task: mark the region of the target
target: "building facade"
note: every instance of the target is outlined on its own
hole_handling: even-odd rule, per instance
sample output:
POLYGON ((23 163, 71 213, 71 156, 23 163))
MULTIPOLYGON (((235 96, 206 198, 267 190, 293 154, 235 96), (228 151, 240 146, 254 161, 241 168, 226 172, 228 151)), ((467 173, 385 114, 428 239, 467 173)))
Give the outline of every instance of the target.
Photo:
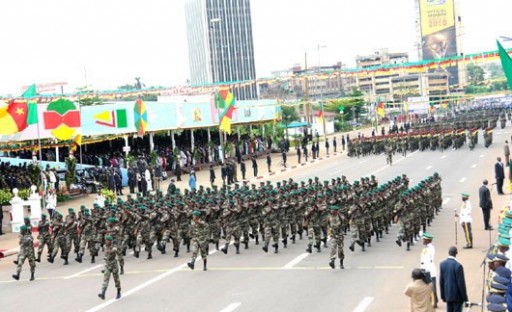
POLYGON ((242 100, 257 99, 257 89, 255 81, 256 77, 251 17, 250 0, 185 0, 185 12, 189 55, 190 81, 191 85, 201 85, 211 83, 231 83, 252 80, 252 83, 235 84, 232 91, 237 99, 242 100))

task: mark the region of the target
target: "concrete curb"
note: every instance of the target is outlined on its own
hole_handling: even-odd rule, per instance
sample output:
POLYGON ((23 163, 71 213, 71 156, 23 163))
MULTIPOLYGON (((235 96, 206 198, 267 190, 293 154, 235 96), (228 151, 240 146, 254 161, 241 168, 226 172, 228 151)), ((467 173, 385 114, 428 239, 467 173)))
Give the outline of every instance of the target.
MULTIPOLYGON (((0 250, 0 259, 15 255, 19 253, 19 247, 14 248, 5 250, 0 250)), ((37 248, 39 245, 39 241, 38 241, 34 243, 34 248, 37 248)))

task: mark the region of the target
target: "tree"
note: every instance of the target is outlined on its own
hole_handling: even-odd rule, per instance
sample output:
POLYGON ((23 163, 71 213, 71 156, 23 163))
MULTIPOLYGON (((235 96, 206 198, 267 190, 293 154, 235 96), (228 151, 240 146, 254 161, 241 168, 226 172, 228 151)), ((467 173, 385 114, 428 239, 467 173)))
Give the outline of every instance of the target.
POLYGON ((92 96, 94 97, 84 97, 80 98, 78 102, 79 102, 80 106, 86 106, 99 105, 103 104, 103 99, 97 96, 92 96))
POLYGON ((469 82, 473 85, 477 85, 481 84, 484 80, 484 70, 479 66, 472 64, 468 64, 467 67, 467 73, 469 82))
POLYGON ((118 86, 117 89, 119 90, 126 91, 133 90, 134 88, 134 86, 130 84, 126 84, 124 85, 118 86))
POLYGON ((282 114, 281 123, 285 125, 287 140, 288 138, 288 125, 295 121, 299 119, 297 112, 293 106, 281 106, 282 112, 282 114))

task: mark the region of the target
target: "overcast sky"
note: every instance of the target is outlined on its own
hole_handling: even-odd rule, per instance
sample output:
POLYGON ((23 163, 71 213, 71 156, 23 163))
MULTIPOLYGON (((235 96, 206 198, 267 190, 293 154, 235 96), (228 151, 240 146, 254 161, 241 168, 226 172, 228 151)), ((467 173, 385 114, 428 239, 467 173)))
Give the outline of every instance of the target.
MULTIPOLYGON (((19 94, 23 84, 65 81, 70 85, 65 91, 73 91, 75 87, 85 85, 85 67, 88 83, 95 89, 113 89, 122 84, 134 82, 134 77, 140 77, 149 86, 167 86, 184 84, 189 74, 183 0, 2 0, 0 4, 0 36, 2 44, 0 52, 0 94, 19 94)), ((318 65, 317 44, 326 45, 321 51, 321 64, 333 64, 340 60, 354 67, 354 56, 373 53, 374 49, 387 48, 393 52, 409 52, 413 60, 417 56, 414 47, 417 42, 414 24, 414 7, 412 0, 251 0, 257 77, 268 77, 273 70, 287 69, 296 63, 304 63, 304 52, 308 51, 308 63, 312 66, 318 65)), ((512 0, 463 0, 462 13, 465 30, 462 36, 464 53, 496 49, 495 40, 498 35, 512 35, 512 0)))

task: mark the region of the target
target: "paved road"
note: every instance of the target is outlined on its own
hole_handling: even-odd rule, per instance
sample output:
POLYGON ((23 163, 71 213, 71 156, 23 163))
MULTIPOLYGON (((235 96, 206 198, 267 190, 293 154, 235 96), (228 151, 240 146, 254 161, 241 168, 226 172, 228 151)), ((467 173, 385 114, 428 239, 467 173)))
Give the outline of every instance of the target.
MULTIPOLYGON (((408 252, 394 244, 397 227, 393 227, 380 243, 373 242, 366 252, 346 250, 345 270, 328 268, 328 251, 323 249, 321 253, 305 254, 306 239, 288 245, 287 249, 280 248, 279 254, 265 253, 253 243, 239 255, 234 254, 234 248, 230 249, 228 255, 213 251, 209 259, 209 272, 191 271, 185 265, 190 255, 183 252, 178 259, 168 255, 155 254, 153 260, 138 259, 128 256, 126 260, 126 274, 122 277, 123 299, 117 301, 111 300, 101 301, 96 296, 101 286, 101 264, 88 264, 89 257, 82 265, 71 261, 69 266, 62 266, 60 260, 51 265, 45 261, 37 266, 36 281, 28 282, 28 265, 22 273, 23 281, 15 282, 10 277, 15 268, 9 261, 0 261, 0 289, 2 296, 1 309, 5 311, 24 310, 37 308, 39 312, 51 311, 292 311, 408 311, 408 299, 402 294, 413 268, 418 266, 421 247, 418 243, 408 252), (46 304, 53 298, 57 305, 46 304)), ((495 144, 486 150, 481 143, 473 152, 466 148, 456 151, 410 153, 406 158, 395 156, 393 167, 387 166, 383 155, 357 159, 337 157, 302 168, 273 176, 271 180, 276 181, 290 176, 298 180, 317 175, 322 180, 344 174, 351 180, 374 173, 381 183, 403 173, 408 173, 412 185, 437 171, 443 178, 444 208, 429 229, 434 236, 438 263, 447 256, 447 248, 455 242, 453 209, 460 206, 460 192, 469 192, 474 209, 474 250, 461 250, 465 243, 459 227, 459 258, 466 268, 466 277, 471 301, 479 301, 482 282, 479 265, 485 254, 481 251, 488 247, 489 235, 483 228, 483 223, 478 206, 478 188, 483 178, 493 179, 493 164, 502 151, 502 142, 509 136, 508 131, 495 130, 495 144)), ((503 206, 510 196, 497 196, 493 191, 495 207, 503 206)), ((115 291, 112 281, 106 298, 113 298, 115 291)))

